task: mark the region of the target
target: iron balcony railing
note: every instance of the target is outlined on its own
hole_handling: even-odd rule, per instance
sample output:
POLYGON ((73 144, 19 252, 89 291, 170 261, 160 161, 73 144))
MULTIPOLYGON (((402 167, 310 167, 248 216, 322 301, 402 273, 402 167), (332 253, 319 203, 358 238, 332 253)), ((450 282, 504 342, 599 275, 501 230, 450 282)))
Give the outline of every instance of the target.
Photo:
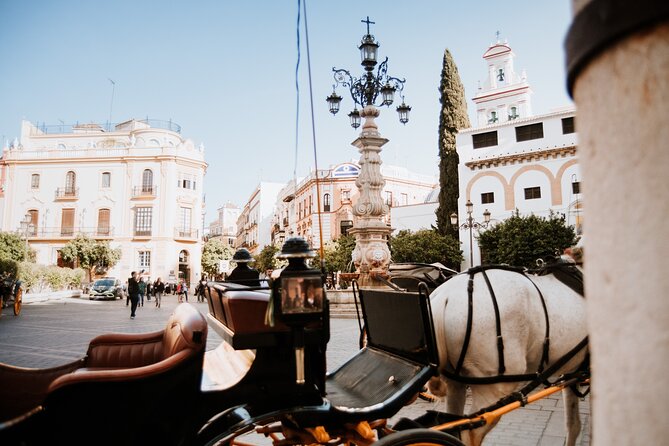
MULTIPOLYGON (((31 129, 31 136, 35 136, 51 134, 91 133, 114 132, 119 124, 127 124, 125 123, 111 123, 107 122, 103 124, 95 123, 81 123, 71 124, 47 125, 44 123, 37 123, 31 129)), ((180 134, 182 129, 181 126, 171 120, 145 119, 136 121, 147 125, 151 128, 168 130, 180 134)))
POLYGON ((141 186, 136 186, 132 188, 132 197, 147 196, 155 197, 157 194, 157 185, 143 185, 141 186))
POLYGON ((186 239, 197 239, 198 235, 198 231, 197 229, 175 228, 175 238, 186 239))
POLYGON ((74 199, 78 198, 79 194, 79 187, 64 187, 62 188, 56 188, 55 193, 55 199, 74 199))
POLYGON ((106 238, 114 236, 114 228, 110 226, 108 227, 103 226, 97 227, 78 227, 62 226, 60 227, 43 227, 30 231, 27 235, 29 239, 40 239, 63 238, 73 238, 79 235, 85 235, 92 238, 106 238))

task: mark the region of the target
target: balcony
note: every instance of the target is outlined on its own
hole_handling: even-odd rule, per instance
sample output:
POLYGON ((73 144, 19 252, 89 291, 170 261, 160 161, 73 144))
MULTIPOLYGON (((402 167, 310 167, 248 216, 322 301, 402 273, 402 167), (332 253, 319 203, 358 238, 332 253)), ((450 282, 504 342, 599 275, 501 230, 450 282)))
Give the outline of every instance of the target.
POLYGON ((175 240, 197 241, 198 237, 198 230, 194 229, 182 228, 175 228, 174 236, 175 240))
POLYGON ((142 186, 136 186, 132 188, 132 199, 146 199, 155 198, 157 194, 157 185, 144 185, 142 186))
POLYGON ((60 201, 69 201, 78 200, 79 196, 79 188, 69 187, 65 187, 61 188, 56 188, 55 193, 55 200, 60 201))
POLYGON ((28 239, 31 240, 54 239, 70 239, 80 235, 84 235, 94 239, 106 239, 114 237, 114 227, 78 227, 78 228, 66 226, 64 227, 45 227, 33 230, 28 233, 28 239))

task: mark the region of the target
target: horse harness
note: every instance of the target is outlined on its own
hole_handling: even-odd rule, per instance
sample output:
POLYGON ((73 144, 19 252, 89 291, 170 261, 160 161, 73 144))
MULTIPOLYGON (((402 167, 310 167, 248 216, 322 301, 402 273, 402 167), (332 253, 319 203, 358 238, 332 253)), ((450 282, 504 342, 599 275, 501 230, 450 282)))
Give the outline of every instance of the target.
MULTIPOLYGON (((548 378, 552 375, 587 345, 587 336, 571 350, 547 369, 543 368, 549 363, 550 327, 548 313, 545 299, 541 291, 534 281, 529 277, 524 269, 505 265, 482 265, 468 269, 469 278, 468 285, 468 312, 466 332, 459 358, 454 371, 442 370, 442 374, 452 380, 466 384, 474 385, 479 384, 491 384, 503 382, 514 382, 531 381, 521 392, 529 387, 528 392, 541 383, 546 383, 548 378), (541 359, 536 373, 509 375, 505 375, 504 350, 504 344, 501 329, 501 321, 498 303, 493 288, 486 272, 491 269, 499 269, 518 273, 527 278, 537 291, 542 304, 546 326, 541 359), (499 360, 498 371, 499 375, 488 377, 466 377, 460 375, 468 349, 472 330, 474 276, 478 273, 482 274, 490 294, 495 314, 497 347, 499 360)), ((583 296, 583 281, 579 271, 575 267, 557 263, 545 265, 538 269, 530 272, 540 275, 555 273, 559 269, 559 273, 554 276, 583 296)), ((588 357, 578 369, 579 373, 588 368, 588 357)))

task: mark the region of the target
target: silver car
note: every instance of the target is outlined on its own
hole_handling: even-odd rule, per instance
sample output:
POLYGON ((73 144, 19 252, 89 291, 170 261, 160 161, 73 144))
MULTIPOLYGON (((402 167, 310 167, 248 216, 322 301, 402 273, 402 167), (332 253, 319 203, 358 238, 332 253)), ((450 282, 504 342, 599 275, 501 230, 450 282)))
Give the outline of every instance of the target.
POLYGON ((95 299, 99 298, 106 299, 110 299, 123 298, 123 292, 120 281, 118 279, 111 277, 99 279, 94 282, 89 291, 89 299, 95 299))

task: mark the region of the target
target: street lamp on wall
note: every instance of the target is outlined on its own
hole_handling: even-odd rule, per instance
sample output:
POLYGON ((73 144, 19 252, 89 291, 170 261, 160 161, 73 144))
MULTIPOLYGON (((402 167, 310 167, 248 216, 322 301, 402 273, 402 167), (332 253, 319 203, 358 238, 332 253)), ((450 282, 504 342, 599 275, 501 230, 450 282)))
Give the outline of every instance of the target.
POLYGON ((473 267, 473 231, 474 229, 478 230, 487 228, 490 223, 491 214, 487 209, 483 212, 484 222, 479 222, 475 221, 472 216, 473 212, 473 203, 468 199, 466 206, 467 217, 464 223, 458 226, 458 216, 455 212, 450 215, 450 220, 451 224, 454 228, 458 228, 462 230, 469 230, 469 235, 470 267, 473 267))

